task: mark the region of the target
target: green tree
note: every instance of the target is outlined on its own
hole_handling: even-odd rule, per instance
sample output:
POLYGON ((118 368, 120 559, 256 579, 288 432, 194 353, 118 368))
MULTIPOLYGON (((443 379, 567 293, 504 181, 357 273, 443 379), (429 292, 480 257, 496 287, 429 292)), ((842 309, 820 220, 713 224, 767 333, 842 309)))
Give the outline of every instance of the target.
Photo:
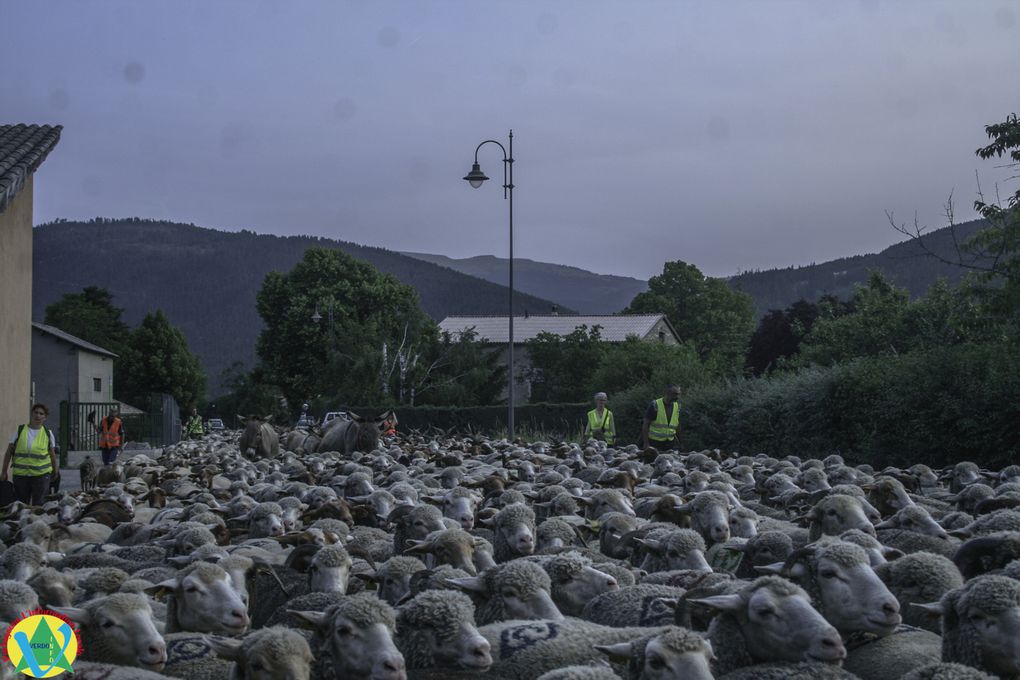
POLYGON ((161 309, 147 315, 130 336, 129 345, 120 361, 125 365, 124 377, 120 385, 119 393, 124 400, 130 402, 152 392, 169 393, 185 408, 196 405, 205 393, 206 379, 199 360, 188 348, 186 340, 181 331, 172 325, 161 309))
POLYGON ((696 266, 679 261, 665 262, 663 273, 650 279, 649 290, 638 294, 624 312, 629 313, 664 313, 669 320, 682 342, 690 342, 701 358, 725 371, 731 371, 742 367, 749 340, 755 329, 755 312, 752 298, 746 294, 731 289, 724 280, 705 277, 696 266))
POLYGON ((95 286, 88 286, 79 293, 64 294, 61 299, 47 306, 45 312, 44 323, 53 326, 84 340, 119 354, 126 348, 128 342, 129 328, 121 319, 124 309, 113 306, 113 295, 106 290, 95 286))
POLYGON ((585 400, 591 395, 591 375, 601 363, 606 353, 606 344, 601 339, 600 327, 596 325, 589 329, 585 324, 565 336, 544 331, 525 343, 531 365, 526 372, 531 383, 531 402, 573 402, 585 400))
POLYGON ((493 405, 497 402, 506 384, 506 368, 500 350, 477 340, 477 336, 473 329, 459 335, 455 340, 445 332, 417 364, 414 379, 414 403, 453 406, 493 405))
POLYGON ((415 374, 400 370, 400 363, 417 368, 419 356, 437 338, 435 324, 420 310, 416 291, 367 263, 356 260, 337 249, 309 248, 301 261, 289 273, 269 272, 257 296, 257 308, 265 327, 258 339, 257 349, 268 383, 278 385, 291 405, 330 394, 342 403, 398 403, 409 394, 407 381, 415 374), (316 309, 323 318, 317 324, 309 319, 316 309))
MULTIPOLYGON (((676 383, 686 388, 705 380, 707 372, 696 352, 690 344, 672 345, 647 341, 631 336, 621 343, 609 344, 603 359, 590 378, 591 391, 604 391, 608 393, 612 405, 616 395, 634 387, 640 387, 647 401, 658 397, 668 383, 676 383)), ((586 399, 591 395, 583 395, 586 399)))

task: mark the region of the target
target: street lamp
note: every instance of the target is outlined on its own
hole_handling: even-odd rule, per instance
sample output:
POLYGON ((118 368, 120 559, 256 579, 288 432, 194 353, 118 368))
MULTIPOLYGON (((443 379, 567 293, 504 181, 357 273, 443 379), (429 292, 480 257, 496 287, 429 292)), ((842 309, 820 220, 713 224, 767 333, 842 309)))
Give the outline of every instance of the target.
POLYGON ((487 140, 480 143, 476 149, 472 169, 463 179, 469 182, 472 187, 479 188, 483 182, 489 179, 482 171, 478 162, 478 152, 481 147, 489 143, 496 144, 503 152, 504 174, 504 199, 509 201, 509 299, 508 303, 509 319, 508 364, 508 438, 512 442, 514 438, 514 320, 513 303, 514 286, 513 271, 513 153, 512 149, 513 139, 513 134, 511 129, 509 135, 509 150, 496 140, 487 140))

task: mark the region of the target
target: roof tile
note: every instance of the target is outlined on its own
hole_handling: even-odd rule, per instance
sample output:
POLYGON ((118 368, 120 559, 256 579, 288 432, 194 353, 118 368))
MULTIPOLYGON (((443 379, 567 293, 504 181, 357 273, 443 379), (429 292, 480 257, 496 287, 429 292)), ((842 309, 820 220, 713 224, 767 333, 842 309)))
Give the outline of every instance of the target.
POLYGON ((0 212, 3 212, 21 190, 29 178, 41 164, 60 139, 62 126, 13 124, 15 125, 0 125, 0 212))

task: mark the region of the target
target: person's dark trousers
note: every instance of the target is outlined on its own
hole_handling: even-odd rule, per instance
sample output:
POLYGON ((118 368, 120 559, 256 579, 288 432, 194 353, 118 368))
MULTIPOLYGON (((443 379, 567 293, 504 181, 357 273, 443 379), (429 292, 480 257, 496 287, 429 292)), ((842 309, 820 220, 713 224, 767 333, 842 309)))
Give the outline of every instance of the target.
POLYGON ((119 453, 120 449, 119 447, 109 448, 110 449, 102 448, 101 451, 102 461, 104 465, 108 465, 114 463, 119 453))
POLYGON ((651 446, 658 450, 664 452, 678 449, 678 443, 676 439, 674 439, 663 441, 652 439, 648 439, 651 446))
POLYGON ((36 506, 41 506, 50 484, 50 474, 35 476, 14 476, 13 481, 16 496, 18 500, 26 504, 36 506))

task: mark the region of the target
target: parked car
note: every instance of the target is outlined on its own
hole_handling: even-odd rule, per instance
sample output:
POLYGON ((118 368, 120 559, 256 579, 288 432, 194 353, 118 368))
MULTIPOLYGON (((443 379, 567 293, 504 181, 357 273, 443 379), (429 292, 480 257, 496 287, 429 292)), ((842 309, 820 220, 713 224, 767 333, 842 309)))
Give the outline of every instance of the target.
POLYGON ((208 431, 218 431, 226 429, 222 419, 217 418, 213 418, 208 421, 208 431))
POLYGON ((326 427, 329 422, 335 419, 340 418, 345 420, 349 419, 347 411, 333 411, 331 412, 327 412, 323 418, 322 427, 326 427))

